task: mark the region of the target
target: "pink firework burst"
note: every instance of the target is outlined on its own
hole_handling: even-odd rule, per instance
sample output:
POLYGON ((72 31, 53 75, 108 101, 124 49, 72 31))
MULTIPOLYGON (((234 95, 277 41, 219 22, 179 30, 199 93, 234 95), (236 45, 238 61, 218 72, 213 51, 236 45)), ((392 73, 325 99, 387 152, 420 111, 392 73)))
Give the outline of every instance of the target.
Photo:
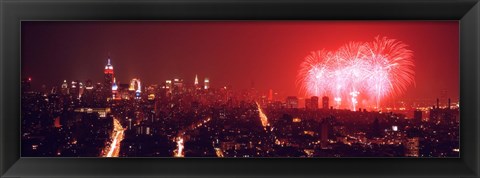
POLYGON ((358 102, 357 97, 362 96, 364 100, 371 101, 375 108, 379 108, 381 99, 388 97, 399 95, 406 91, 407 87, 414 84, 414 70, 413 51, 407 49, 407 45, 400 41, 383 37, 376 37, 374 41, 369 43, 357 42, 351 42, 341 47, 337 50, 333 52, 322 50, 311 53, 300 66, 297 78, 297 84, 300 84, 300 90, 303 94, 317 96, 324 95, 333 96, 336 107, 340 107, 342 101, 347 101, 349 107, 355 110, 358 102))

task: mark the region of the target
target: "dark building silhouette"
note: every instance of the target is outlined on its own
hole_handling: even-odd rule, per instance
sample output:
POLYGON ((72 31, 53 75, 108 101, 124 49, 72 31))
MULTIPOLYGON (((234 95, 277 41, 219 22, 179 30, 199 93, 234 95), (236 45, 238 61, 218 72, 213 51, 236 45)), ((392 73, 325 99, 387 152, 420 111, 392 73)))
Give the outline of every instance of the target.
POLYGON ((414 113, 414 120, 419 121, 423 120, 422 119, 422 111, 420 110, 415 110, 414 113))
POLYGON ((318 109, 318 98, 317 96, 313 96, 310 98, 306 98, 305 101, 305 108, 310 110, 314 110, 318 109))
POLYGON ((319 98, 316 96, 312 96, 310 100, 311 100, 311 105, 312 109, 318 109, 318 104, 319 98))
POLYGON ((286 103, 286 108, 298 108, 298 98, 294 96, 289 96, 288 98, 287 96, 286 103))
POLYGON ((327 96, 323 96, 325 97, 322 97, 322 108, 324 109, 328 109, 329 107, 329 98, 327 96))
POLYGON ((308 109, 312 109, 312 106, 311 99, 307 98, 305 100, 305 108, 308 109))

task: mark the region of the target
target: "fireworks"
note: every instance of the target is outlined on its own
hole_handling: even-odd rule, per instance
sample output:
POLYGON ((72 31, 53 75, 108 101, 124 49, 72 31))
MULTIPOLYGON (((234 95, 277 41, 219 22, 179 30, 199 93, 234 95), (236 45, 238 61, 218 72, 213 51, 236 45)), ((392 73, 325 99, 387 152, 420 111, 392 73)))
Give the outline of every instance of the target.
POLYGON ((372 106, 379 108, 381 99, 402 94, 410 85, 414 84, 414 69, 413 52, 407 48, 407 45, 400 41, 383 37, 376 37, 373 42, 351 42, 341 47, 334 52, 325 50, 316 51, 311 53, 300 66, 297 82, 300 84, 301 90, 306 95, 312 95, 316 96, 325 95, 333 97, 337 108, 342 106, 342 101, 347 102, 349 108, 355 110, 359 101, 358 97, 362 98, 362 103, 367 106, 372 106))

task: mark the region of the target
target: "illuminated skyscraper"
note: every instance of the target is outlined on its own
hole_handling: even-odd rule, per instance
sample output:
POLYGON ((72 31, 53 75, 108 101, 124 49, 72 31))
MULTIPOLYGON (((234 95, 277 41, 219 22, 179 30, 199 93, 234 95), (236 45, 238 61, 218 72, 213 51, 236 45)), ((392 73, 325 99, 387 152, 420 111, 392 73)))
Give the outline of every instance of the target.
POLYGON ((142 90, 141 83, 140 79, 135 78, 131 80, 130 85, 128 90, 133 94, 135 99, 140 99, 142 90))
POLYGON ((171 95, 173 88, 172 80, 166 80, 165 82, 165 86, 167 93, 170 93, 171 95))
POLYGON ((208 78, 205 78, 204 81, 204 89, 209 89, 210 88, 210 84, 208 83, 210 83, 208 78))
POLYGON ((195 78, 194 85, 197 90, 199 87, 198 88, 199 84, 198 77, 199 76, 195 75, 195 78))
POLYGON ((79 82, 79 97, 81 98, 85 90, 85 87, 83 83, 81 82, 79 82))
POLYGON ((107 65, 105 66, 104 75, 104 81, 105 99, 108 101, 112 96, 112 87, 114 76, 114 70, 112 65, 111 64, 111 60, 109 56, 107 65))
POLYGON ((182 91, 183 89, 183 79, 181 79, 175 78, 173 81, 173 85, 174 89, 178 91, 182 91))
POLYGON ((72 81, 71 83, 70 94, 72 94, 74 98, 78 98, 79 96, 79 82, 77 81, 72 81))
POLYGON ((114 99, 114 100, 119 98, 118 95, 118 87, 116 82, 116 78, 114 78, 112 86, 111 90, 112 88, 112 99, 114 99))
POLYGON ((61 92, 64 96, 65 95, 69 94, 69 92, 67 80, 64 80, 63 84, 61 86, 61 92))

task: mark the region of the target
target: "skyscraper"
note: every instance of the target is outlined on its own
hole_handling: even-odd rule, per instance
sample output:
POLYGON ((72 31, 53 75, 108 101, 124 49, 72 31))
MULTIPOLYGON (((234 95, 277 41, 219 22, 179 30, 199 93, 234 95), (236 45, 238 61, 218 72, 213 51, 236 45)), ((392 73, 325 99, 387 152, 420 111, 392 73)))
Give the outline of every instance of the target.
POLYGON ((423 120, 422 119, 422 111, 420 110, 415 110, 414 113, 414 120, 419 121, 423 120))
POLYGON ((271 88, 269 91, 268 98, 268 102, 272 102, 273 100, 273 91, 271 88))
POLYGON ((141 99, 142 86, 141 83, 140 79, 136 78, 134 78, 130 81, 130 85, 128 91, 132 94, 135 99, 141 99))
POLYGON ((118 96, 118 87, 116 82, 116 78, 114 78, 113 81, 112 88, 111 86, 112 92, 112 99, 116 99, 120 98, 118 96))
POLYGON ((195 79, 194 83, 195 89, 198 89, 199 88, 199 84, 198 77, 199 76, 195 75, 195 79))
POLYGON ((312 109, 312 106, 311 99, 307 98, 305 100, 305 109, 312 109))
POLYGON ((204 89, 209 89, 210 85, 209 83, 210 83, 208 78, 205 78, 204 81, 204 89))
POLYGON ((61 92, 64 96, 65 95, 69 94, 69 90, 67 80, 64 80, 64 81, 61 86, 61 92))
MULTIPOLYGON (((86 106, 91 107, 94 105, 94 89, 93 84, 91 80, 87 80, 85 83, 85 88, 84 93, 82 97, 82 101, 86 106)), ((63 88, 62 89, 63 91, 63 88)))
POLYGON ((289 96, 288 98, 287 96, 286 103, 286 108, 298 108, 298 98, 294 96, 289 96))
POLYGON ((182 91, 184 86, 183 83, 183 79, 181 79, 175 78, 173 81, 173 85, 174 89, 178 91, 182 91))
POLYGON ((85 87, 83 83, 81 82, 78 83, 79 87, 79 97, 81 98, 85 90, 85 87))
POLYGON ((329 98, 327 96, 323 96, 325 97, 322 97, 322 108, 324 109, 328 109, 329 107, 329 98))
POLYGON ((79 97, 79 82, 77 81, 72 81, 71 84, 70 94, 72 94, 72 95, 75 99, 79 97))
POLYGON ((111 60, 109 56, 107 65, 105 66, 104 75, 104 87, 103 87, 105 91, 104 92, 104 96, 107 101, 111 99, 112 95, 112 87, 114 76, 114 72, 113 67, 111 64, 111 60))
POLYGON ((319 98, 316 96, 312 96, 310 100, 311 100, 311 108, 314 109, 318 109, 318 104, 319 98))
POLYGON ((172 80, 166 80, 165 82, 165 86, 167 93, 167 94, 171 94, 173 90, 173 87, 172 80))
POLYGON ((93 90, 93 84, 91 80, 87 80, 85 83, 85 89, 88 90, 93 90))
POLYGON ((451 109, 451 100, 452 99, 448 98, 448 104, 447 108, 450 109, 451 109))

